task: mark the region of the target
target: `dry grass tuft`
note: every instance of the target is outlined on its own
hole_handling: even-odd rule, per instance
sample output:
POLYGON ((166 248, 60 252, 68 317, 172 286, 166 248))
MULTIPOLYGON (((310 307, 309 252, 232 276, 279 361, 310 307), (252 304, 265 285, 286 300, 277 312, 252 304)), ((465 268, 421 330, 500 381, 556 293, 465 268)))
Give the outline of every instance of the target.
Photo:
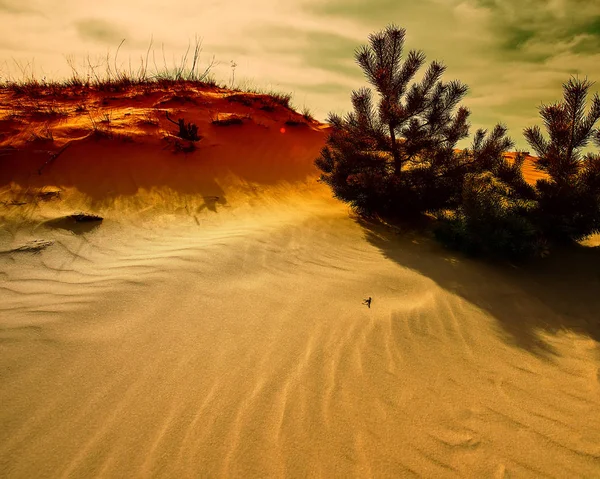
POLYGON ((34 131, 30 136, 29 141, 37 143, 42 143, 53 142, 54 140, 53 134, 47 123, 38 131, 34 131))

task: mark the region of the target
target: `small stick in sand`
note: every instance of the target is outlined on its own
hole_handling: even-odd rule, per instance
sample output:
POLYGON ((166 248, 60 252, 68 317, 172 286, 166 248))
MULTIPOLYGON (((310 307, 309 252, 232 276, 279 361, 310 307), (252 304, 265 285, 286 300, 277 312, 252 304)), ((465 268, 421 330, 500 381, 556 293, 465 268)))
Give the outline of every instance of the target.
POLYGON ((368 299, 364 299, 362 304, 363 304, 367 305, 370 310, 371 301, 372 303, 372 298, 370 297, 366 298, 368 299))

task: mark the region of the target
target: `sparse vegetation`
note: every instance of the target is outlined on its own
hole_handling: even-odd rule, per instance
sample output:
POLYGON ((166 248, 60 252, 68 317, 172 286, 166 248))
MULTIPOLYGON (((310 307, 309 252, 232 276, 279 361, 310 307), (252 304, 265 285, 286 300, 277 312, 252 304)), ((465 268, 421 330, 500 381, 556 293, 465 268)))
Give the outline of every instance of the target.
MULTIPOLYGON (((10 118, 18 119, 28 115, 45 116, 51 118, 66 116, 71 112, 86 113, 90 108, 88 103, 82 99, 94 94, 100 94, 99 98, 94 98, 91 102, 106 107, 111 105, 111 101, 123 100, 117 93, 137 91, 139 95, 150 94, 162 90, 174 92, 167 101, 199 104, 196 99, 198 90, 209 88, 227 89, 228 85, 217 82, 210 72, 217 63, 213 57, 204 70, 199 68, 201 47, 201 42, 197 39, 192 51, 190 45, 179 63, 169 67, 165 59, 164 46, 162 49, 162 66, 160 66, 151 41, 145 56, 141 60, 141 66, 136 70, 132 69, 130 61, 129 69, 122 68, 119 64, 119 51, 124 41, 118 47, 113 59, 108 54, 105 58, 95 62, 88 56, 81 66, 77 66, 73 57, 68 57, 67 61, 72 73, 68 79, 52 81, 36 79, 32 68, 30 72, 27 67, 21 67, 22 78, 18 80, 4 75, 4 81, 0 81, 0 89, 8 90, 13 94, 10 118), (48 99, 56 98, 69 99, 77 98, 77 104, 69 109, 57 106, 55 102, 48 103, 48 99), (29 104, 30 99, 42 100, 29 104)), ((253 106, 256 102, 263 111, 272 112, 281 107, 293 110, 291 103, 291 94, 247 86, 243 89, 230 87, 237 92, 227 97, 230 102, 237 102, 245 106, 253 106)), ((110 129, 99 129, 93 120, 94 135, 101 138, 113 137, 110 129)), ((223 125, 239 124, 239 120, 232 119, 223 121, 217 120, 214 124, 223 125)), ((142 123, 150 125, 158 125, 157 120, 147 117, 142 123)), ((111 119, 105 117, 100 123, 109 124, 111 119)))
POLYGON ((271 91, 271 92, 266 93, 274 102, 286 108, 291 108, 291 103, 290 105, 291 98, 291 94, 275 92, 271 91))
POLYGON ((67 61, 72 73, 69 79, 61 81, 49 81, 36 79, 32 70, 29 74, 25 67, 21 67, 23 79, 19 80, 9 79, 3 83, 2 87, 10 90, 16 95, 33 98, 52 97, 68 94, 83 94, 87 91, 110 92, 115 93, 125 91, 137 86, 157 87, 170 88, 187 84, 203 84, 209 86, 217 86, 214 78, 210 76, 210 71, 217 63, 213 57, 204 70, 200 70, 201 41, 196 38, 191 57, 191 66, 189 64, 191 44, 187 49, 180 62, 172 67, 167 66, 163 45, 162 50, 163 64, 162 68, 158 68, 152 40, 138 70, 133 72, 130 64, 129 70, 123 70, 118 63, 119 51, 125 40, 119 44, 113 62, 108 54, 102 63, 94 63, 89 56, 85 60, 84 73, 76 66, 73 57, 69 57, 67 61), (155 69, 151 72, 150 65, 150 53, 155 69))
POLYGON ((9 116, 14 119, 24 117, 46 121, 51 121, 68 116, 68 110, 64 107, 58 106, 54 100, 50 103, 43 103, 38 100, 30 101, 23 101, 21 98, 11 103, 11 106, 9 116))
POLYGON ((104 122, 100 121, 100 125, 94 118, 89 111, 88 115, 92 124, 92 133, 94 138, 99 139, 108 139, 113 138, 113 133, 109 122, 104 122))
POLYGON ((192 95, 193 95, 194 92, 190 90, 186 90, 188 91, 179 91, 172 95, 169 101, 174 101, 180 103, 190 103, 195 104, 196 102, 192 95))
POLYGON ((275 105, 274 105, 271 103, 268 102, 264 104, 258 109, 269 112, 273 112, 275 109, 275 105))
POLYGON ((68 115, 68 111, 63 107, 57 106, 54 101, 48 105, 43 105, 39 102, 35 102, 34 106, 29 110, 33 113, 37 115, 49 117, 64 117, 68 115))
POLYGON ((314 121, 314 118, 309 108, 305 106, 304 106, 301 113, 305 120, 310 121, 314 121))
POLYGON ((256 89, 258 88, 248 87, 245 93, 252 93, 260 96, 257 98, 264 104, 259 108, 266 111, 274 111, 277 105, 286 108, 293 109, 291 102, 291 94, 278 92, 272 90, 256 89))

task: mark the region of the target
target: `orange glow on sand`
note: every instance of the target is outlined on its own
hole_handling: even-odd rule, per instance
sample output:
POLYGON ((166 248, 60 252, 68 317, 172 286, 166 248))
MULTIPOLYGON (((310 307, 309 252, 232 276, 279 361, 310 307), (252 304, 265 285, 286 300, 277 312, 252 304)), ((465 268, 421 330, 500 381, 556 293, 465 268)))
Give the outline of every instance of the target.
POLYGON ((286 129, 283 127, 280 128, 280 133, 282 133, 282 134, 286 132, 286 129))

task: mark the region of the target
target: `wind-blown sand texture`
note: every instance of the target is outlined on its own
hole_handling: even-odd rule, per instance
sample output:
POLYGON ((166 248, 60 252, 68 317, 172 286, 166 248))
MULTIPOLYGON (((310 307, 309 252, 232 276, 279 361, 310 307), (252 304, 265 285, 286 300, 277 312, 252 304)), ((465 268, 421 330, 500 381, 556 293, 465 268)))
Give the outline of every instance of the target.
MULTIPOLYGON (((260 98, 247 105, 225 99, 229 93, 216 89, 190 93, 192 101, 177 102, 167 90, 112 100, 111 139, 93 132, 88 113, 74 111, 79 100, 60 100, 67 115, 38 119, 13 109, 17 101, 4 92, 0 181, 0 476, 8 478, 109 477, 253 478, 264 477, 600 477, 600 249, 587 247, 527 267, 494 266, 449 253, 426 236, 359 221, 318 182, 313 161, 326 140, 323 125, 285 126, 286 120, 302 118, 279 105, 274 111, 260 110, 260 98), (161 138, 175 128, 159 110, 157 125, 152 118, 153 104, 197 124, 203 137, 194 153, 174 152, 175 137, 161 138), (209 121, 218 114, 252 115, 240 125, 216 126, 209 121), (102 215, 103 222, 78 223, 66 217, 78 211, 102 215), (47 121, 54 141, 30 136, 47 121), (369 295, 374 299, 370 309, 360 303, 369 295), (68 143, 61 155, 42 165, 68 143)), ((88 112, 96 106, 108 112, 100 97, 86 97, 88 112)))

